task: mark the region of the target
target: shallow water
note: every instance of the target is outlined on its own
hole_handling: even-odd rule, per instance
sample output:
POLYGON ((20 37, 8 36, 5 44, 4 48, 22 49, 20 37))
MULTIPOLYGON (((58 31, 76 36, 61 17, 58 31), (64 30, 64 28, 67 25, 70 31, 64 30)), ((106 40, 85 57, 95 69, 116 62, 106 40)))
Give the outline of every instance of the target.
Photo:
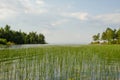
MULTIPOLYGON (((9 49, 20 49, 20 48, 34 48, 34 47, 43 47, 43 46, 79 46, 84 44, 22 44, 22 45, 11 45, 11 46, 4 46, 4 47, 2 47, 2 49, 10 48, 9 49)), ((85 44, 84 45, 85 45, 85 44)))
MULTIPOLYGON (((40 51, 36 51, 35 55, 29 55, 25 57, 19 57, 9 58, 11 59, 6 58, 6 60, 0 61, 0 80, 120 80, 120 63, 119 59, 114 57, 102 58, 98 57, 101 55, 89 53, 88 51, 86 52, 78 51, 78 53, 76 48, 75 47, 76 51, 72 50, 70 51, 71 48, 67 50, 63 48, 50 48, 44 49, 44 54, 40 54, 39 55, 40 51), (62 53, 63 52, 65 53, 62 53)), ((79 50, 79 48, 77 49, 79 50)))
POLYGON ((103 60, 103 61, 98 59, 97 57, 92 59, 91 61, 87 60, 84 60, 80 61, 73 56, 71 59, 72 60, 71 62, 68 56, 66 59, 57 57, 49 57, 49 55, 46 55, 41 59, 40 60, 38 56, 36 56, 29 58, 24 58, 13 60, 5 61, 0 63, 0 80, 120 80, 120 63, 115 60, 109 63, 103 60))

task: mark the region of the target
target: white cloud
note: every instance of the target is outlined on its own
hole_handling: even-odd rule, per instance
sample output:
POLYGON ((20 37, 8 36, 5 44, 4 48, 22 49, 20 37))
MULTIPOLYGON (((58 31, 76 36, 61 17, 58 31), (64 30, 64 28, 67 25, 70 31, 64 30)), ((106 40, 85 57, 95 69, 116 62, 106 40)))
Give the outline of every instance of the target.
POLYGON ((88 20, 91 21, 96 21, 109 24, 115 23, 113 24, 120 24, 120 13, 111 13, 105 14, 95 15, 91 15, 86 12, 74 12, 72 13, 63 13, 62 16, 73 18, 75 18, 79 20, 84 21, 88 20))
POLYGON ((89 13, 71 13, 71 16, 75 17, 81 20, 87 20, 88 14, 89 13))
POLYGON ((35 3, 34 3, 30 0, 19 0, 23 6, 24 7, 24 11, 27 15, 28 13, 33 14, 37 14, 46 13, 47 12, 47 8, 46 10, 43 6, 45 6, 45 2, 42 0, 35 0, 35 3))
POLYGON ((47 11, 47 9, 45 7, 46 4, 45 3, 43 0, 0 0, 0 20, 11 18, 13 18, 17 15, 22 13, 25 14, 23 13, 30 14, 34 14, 32 15, 36 14, 40 14, 48 12, 47 11))
POLYGON ((120 13, 113 13, 109 14, 106 14, 98 15, 92 18, 95 20, 102 21, 104 23, 110 24, 108 23, 112 24, 111 23, 117 24, 120 23, 120 13))
POLYGON ((36 4, 41 5, 41 6, 46 4, 45 3, 43 0, 36 0, 36 4))
POLYGON ((12 17, 16 15, 16 12, 13 10, 11 9, 3 8, 1 9, 0 10, 0 18, 1 20, 12 17))
POLYGON ((61 15, 68 17, 75 18, 83 21, 88 19, 88 13, 84 12, 75 12, 73 13, 64 13, 61 15))
MULTIPOLYGON (((17 14, 18 13, 16 7, 14 7, 15 4, 16 6, 16 2, 15 2, 11 4, 10 5, 9 1, 5 0, 1 0, 0 3, 0 20, 3 20, 8 18, 15 17, 17 14), (14 5, 13 5, 13 4, 14 4, 14 5)), ((13 2, 12 0, 11 2, 13 2)))
POLYGON ((63 20, 56 21, 50 24, 53 26, 57 26, 65 23, 69 21, 66 19, 61 19, 63 20))
POLYGON ((41 9, 42 10, 30 8, 27 8, 23 11, 27 14, 42 14, 47 12, 47 10, 41 9))

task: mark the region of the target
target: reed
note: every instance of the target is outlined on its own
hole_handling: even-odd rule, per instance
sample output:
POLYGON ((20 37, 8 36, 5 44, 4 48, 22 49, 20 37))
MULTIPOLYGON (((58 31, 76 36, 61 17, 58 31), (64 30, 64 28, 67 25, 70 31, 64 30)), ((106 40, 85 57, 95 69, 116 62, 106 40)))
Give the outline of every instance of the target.
POLYGON ((0 50, 0 80, 120 80, 120 46, 118 45, 85 45, 81 46, 48 46, 32 48, 14 49, 4 49, 0 50))

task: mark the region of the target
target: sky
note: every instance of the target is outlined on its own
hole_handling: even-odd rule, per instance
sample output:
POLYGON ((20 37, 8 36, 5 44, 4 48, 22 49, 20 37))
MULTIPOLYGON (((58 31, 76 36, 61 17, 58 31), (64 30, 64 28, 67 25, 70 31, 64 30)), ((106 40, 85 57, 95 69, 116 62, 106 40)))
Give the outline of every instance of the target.
POLYGON ((46 42, 50 43, 65 44, 80 44, 89 43, 92 41, 92 37, 94 34, 101 33, 108 27, 113 28, 111 29, 116 29, 120 28, 120 0, 0 0, 0 27, 4 27, 7 24, 11 26, 11 29, 16 30, 20 30, 28 33, 32 31, 39 33, 43 33, 45 35, 46 41, 46 42))

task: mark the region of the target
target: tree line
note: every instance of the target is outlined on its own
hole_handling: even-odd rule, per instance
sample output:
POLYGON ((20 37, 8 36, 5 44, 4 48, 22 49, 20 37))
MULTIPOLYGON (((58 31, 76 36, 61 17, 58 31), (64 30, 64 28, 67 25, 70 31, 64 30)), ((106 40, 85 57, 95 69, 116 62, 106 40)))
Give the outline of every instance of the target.
POLYGON ((103 32, 101 33, 103 34, 98 33, 98 34, 92 36, 93 40, 92 44, 97 44, 101 43, 106 44, 120 44, 120 29, 116 30, 118 29, 114 29, 108 28, 103 32))
POLYGON ((21 30, 17 31, 13 30, 11 30, 9 25, 6 25, 3 29, 1 26, 0 31, 0 44, 12 43, 19 44, 45 44, 46 43, 45 40, 45 36, 44 35, 40 33, 40 34, 35 33, 37 32, 29 32, 28 34, 24 32, 21 32, 21 30))

